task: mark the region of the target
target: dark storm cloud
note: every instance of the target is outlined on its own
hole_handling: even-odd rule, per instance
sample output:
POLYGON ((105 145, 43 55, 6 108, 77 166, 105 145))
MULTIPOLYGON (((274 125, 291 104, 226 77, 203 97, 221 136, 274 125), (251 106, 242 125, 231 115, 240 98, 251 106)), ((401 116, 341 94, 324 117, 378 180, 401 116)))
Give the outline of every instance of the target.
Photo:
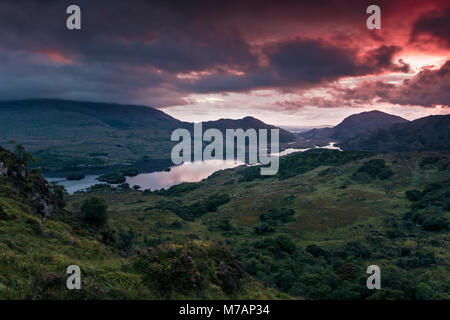
POLYGON ((450 7, 445 10, 439 11, 435 10, 427 13, 422 16, 419 20, 415 22, 413 26, 411 35, 412 41, 417 41, 419 37, 423 35, 430 36, 442 42, 448 47, 450 47, 450 7))
POLYGON ((232 68, 243 70, 256 67, 258 61, 250 47, 233 27, 224 28, 216 24, 206 25, 196 18, 204 14, 200 9, 177 3, 176 10, 163 2, 135 1, 131 4, 125 1, 112 2, 100 1, 76 1, 82 7, 82 30, 73 32, 65 29, 65 8, 72 2, 64 1, 1 1, 0 6, 0 49, 7 58, 1 65, 2 100, 38 96, 89 99, 96 98, 123 102, 140 100, 144 95, 157 105, 180 104, 180 90, 176 88, 178 80, 174 78, 177 73, 187 73, 205 70, 220 70, 232 68), (70 61, 70 64, 59 65, 56 56, 62 61, 70 61))
POLYGON ((263 53, 268 61, 266 66, 250 70, 244 75, 221 75, 215 74, 194 82, 180 86, 188 90, 194 90, 200 92, 243 91, 265 88, 279 88, 283 90, 289 90, 295 88, 306 88, 345 77, 379 73, 384 71, 409 72, 409 65, 402 62, 396 63, 392 62, 394 55, 401 50, 397 46, 382 46, 368 52, 362 56, 358 56, 358 51, 354 49, 345 49, 320 40, 302 39, 296 39, 290 41, 275 43, 262 48, 263 53))
POLYGON ((306 40, 299 39, 283 43, 278 43, 266 49, 272 67, 279 77, 287 81, 318 83, 325 80, 335 80, 341 77, 348 76, 354 76, 377 73, 384 71, 396 71, 409 72, 409 67, 405 64, 396 64, 392 62, 394 56, 401 48, 394 46, 382 46, 367 53, 361 57, 358 56, 358 51, 354 49, 347 49, 318 40, 306 40))
POLYGON ((204 25, 199 21, 195 21, 196 11, 180 4, 173 11, 170 5, 163 2, 138 0, 131 3, 127 1, 108 2, 104 1, 77 1, 82 9, 82 30, 73 32, 65 28, 65 10, 70 1, 30 1, 21 3, 11 2, 0 3, 0 23, 2 27, 2 46, 30 50, 49 48, 78 55, 80 59, 90 61, 147 65, 173 72, 181 72, 207 69, 222 65, 246 67, 255 63, 255 56, 250 53, 250 47, 233 28, 222 28, 218 25, 204 25))
MULTIPOLYGON (((310 39, 297 38, 299 31, 332 33, 336 27, 354 30, 364 29, 365 9, 370 1, 257 1, 191 1, 175 2, 136 0, 132 1, 42 0, 11 1, 1 0, 0 5, 0 92, 2 99, 11 99, 37 97, 53 97, 90 100, 105 100, 119 102, 149 102, 156 107, 184 103, 182 98, 192 93, 243 91, 261 88, 288 90, 311 87, 331 82, 344 77, 390 72, 409 72, 409 66, 401 62, 394 62, 395 55, 402 51, 400 47, 381 43, 380 37, 376 49, 367 52, 357 45, 344 45, 311 33, 310 39), (65 27, 67 5, 75 3, 82 7, 82 31, 68 31, 65 27), (270 38, 270 42, 259 42, 262 32, 270 38), (186 77, 193 73, 202 73, 200 76, 186 77), (291 31, 296 37, 289 37, 291 31)), ((382 1, 387 11, 395 1, 382 1)), ((346 33, 342 37, 349 38, 346 33)))

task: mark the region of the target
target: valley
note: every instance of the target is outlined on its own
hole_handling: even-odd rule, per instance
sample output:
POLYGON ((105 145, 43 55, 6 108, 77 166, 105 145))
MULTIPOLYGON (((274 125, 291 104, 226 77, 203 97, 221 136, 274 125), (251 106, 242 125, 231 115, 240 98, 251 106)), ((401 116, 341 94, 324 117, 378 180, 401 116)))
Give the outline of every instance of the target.
MULTIPOLYGON (((306 165, 311 154, 307 152, 282 157, 281 167, 292 161, 301 167, 300 173, 285 177, 247 179, 245 172, 251 168, 239 168, 223 170, 196 184, 182 184, 161 192, 117 191, 107 188, 74 195, 69 198, 68 209, 77 212, 83 200, 94 195, 109 204, 112 228, 132 228, 136 246, 155 245, 167 242, 185 243, 191 241, 224 241, 241 254, 247 272, 267 285, 292 295, 318 299, 363 298, 394 298, 409 299, 417 296, 421 281, 429 277, 436 280, 435 296, 445 297, 449 274, 448 201, 450 175, 448 169, 449 153, 417 153, 378 155, 365 153, 350 155, 338 165, 306 165), (389 276, 384 283, 386 296, 377 296, 365 289, 365 268, 371 264, 378 264, 389 276), (441 186, 436 196, 445 204, 431 204, 425 209, 411 209, 415 204, 404 193, 414 189, 422 190, 432 184, 441 186), (440 229, 429 229, 406 218, 408 212, 417 210, 425 214, 434 207, 445 222, 440 229), (176 208, 197 207, 201 201, 226 194, 230 199, 216 209, 192 218, 176 208), (358 171, 363 164, 374 159, 382 159, 393 172, 391 176, 382 178, 358 171), (439 157, 439 161, 425 170, 419 164, 431 157, 439 157), (410 278, 413 273, 416 283, 396 279, 410 278), (275 218, 262 218, 266 214, 275 218)), ((325 150, 326 157, 347 155, 325 150)))
MULTIPOLYGON (((164 138, 176 126, 190 128, 192 124, 180 122, 152 108, 131 106, 132 116, 121 122, 115 120, 124 113, 124 106, 58 101, 13 102, 16 112, 24 105, 17 123, 25 123, 27 112, 39 119, 33 108, 40 109, 43 103, 56 118, 47 115, 19 130, 4 121, 2 141, 16 140, 26 145, 12 144, 15 154, 0 148, 0 297, 8 299, 358 299, 449 299, 450 285, 450 223, 450 157, 447 132, 449 116, 435 116, 409 121, 377 112, 354 115, 337 126, 298 133, 280 131, 281 144, 278 173, 273 176, 260 176, 260 166, 185 163, 172 167, 167 156, 171 146, 164 138), (65 291, 65 267, 79 264, 84 276, 81 291, 65 291), (382 269, 382 290, 373 291, 366 288, 366 267, 376 264, 382 269), (66 112, 84 114, 85 122, 74 121, 66 112), (128 152, 121 152, 123 143, 140 140, 128 152), (372 121, 375 126, 361 133, 364 123, 372 121), (419 149, 397 151, 396 145, 419 149), (54 130, 38 132, 39 125, 54 130), (45 156, 58 149, 54 158, 45 156), (435 136, 436 127, 442 132, 435 136), (348 139, 343 141, 343 131, 348 139)), ((205 125, 225 130, 227 126, 274 128, 248 116, 239 120, 222 119, 205 125)), ((6 103, 0 112, 10 112, 6 103)))

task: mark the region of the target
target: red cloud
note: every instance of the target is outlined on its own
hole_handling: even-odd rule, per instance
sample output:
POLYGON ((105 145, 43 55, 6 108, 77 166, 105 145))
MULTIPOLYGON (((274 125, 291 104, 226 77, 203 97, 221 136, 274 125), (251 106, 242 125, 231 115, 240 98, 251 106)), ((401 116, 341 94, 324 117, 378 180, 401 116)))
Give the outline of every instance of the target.
POLYGON ((404 80, 402 84, 396 85, 379 81, 375 82, 366 82, 352 89, 345 89, 342 98, 346 101, 354 103, 367 103, 375 99, 388 102, 394 104, 419 106, 428 107, 442 106, 446 107, 450 106, 450 59, 440 69, 434 70, 427 69, 423 70, 410 79, 404 80))

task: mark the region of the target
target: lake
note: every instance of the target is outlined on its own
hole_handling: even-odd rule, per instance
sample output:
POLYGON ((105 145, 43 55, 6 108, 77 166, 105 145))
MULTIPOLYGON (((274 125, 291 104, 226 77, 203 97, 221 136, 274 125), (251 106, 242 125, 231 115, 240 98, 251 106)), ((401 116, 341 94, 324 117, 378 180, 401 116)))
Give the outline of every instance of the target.
MULTIPOLYGON (((207 160, 202 162, 189 162, 176 166, 172 166, 169 171, 163 171, 148 173, 141 173, 134 177, 127 177, 126 181, 131 187, 135 185, 140 186, 142 190, 149 189, 153 190, 166 189, 171 186, 185 182, 198 182, 206 178, 216 171, 227 169, 243 165, 243 162, 231 163, 219 160, 207 160)), ((76 181, 70 181, 64 178, 45 178, 50 182, 56 182, 65 187, 69 194, 73 194, 74 192, 86 189, 96 184, 103 183, 95 179, 100 175, 87 175, 84 179, 76 181)), ((290 148, 278 153, 281 157, 295 152, 303 152, 312 148, 302 149, 290 148)), ((323 148, 341 150, 334 146, 335 142, 332 142, 323 148)))

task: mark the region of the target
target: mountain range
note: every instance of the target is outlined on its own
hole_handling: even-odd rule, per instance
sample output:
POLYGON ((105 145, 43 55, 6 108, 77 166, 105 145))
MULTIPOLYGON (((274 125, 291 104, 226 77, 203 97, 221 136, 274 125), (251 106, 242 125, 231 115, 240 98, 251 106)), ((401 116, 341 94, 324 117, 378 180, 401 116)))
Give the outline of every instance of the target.
MULTIPOLYGON (((181 121, 159 110, 145 106, 127 105, 48 99, 35 99, 18 101, 0 102, 0 145, 6 147, 11 140, 21 144, 39 158, 44 171, 70 170, 76 168, 98 172, 117 166, 137 166, 147 171, 159 170, 171 165, 170 154, 175 142, 170 141, 171 133, 179 127, 193 131, 193 123, 181 121)), ((279 127, 281 148, 307 148, 326 145, 331 141, 336 141, 343 150, 367 150, 381 152, 391 152, 415 150, 424 150, 437 151, 450 149, 450 115, 426 117, 412 121, 396 116, 376 110, 349 116, 336 126, 309 130, 301 133, 292 133, 279 127)), ((217 128, 223 132, 227 129, 271 129, 278 128, 251 117, 240 119, 225 119, 203 122, 203 131, 209 128, 217 128)))
MULTIPOLYGON (((193 123, 184 122, 174 118, 161 111, 150 107, 143 106, 42 99, 0 102, 0 145, 6 146, 12 140, 22 144, 40 158, 45 168, 54 170, 63 168, 78 167, 91 167, 98 168, 117 165, 128 165, 144 161, 148 162, 152 165, 161 164, 166 167, 170 158, 170 153, 174 143, 170 141, 171 133, 178 128, 184 128, 193 131, 193 123)), ((270 129, 277 128, 252 117, 247 117, 239 120, 227 119, 204 122, 204 128, 218 128, 224 132, 226 128, 231 129, 241 128, 270 129)), ((295 135, 280 128, 280 142, 290 142, 296 139, 295 135)))
POLYGON ((344 141, 355 137, 364 132, 388 127, 397 123, 405 123, 409 121, 401 117, 382 112, 377 110, 364 112, 347 117, 339 124, 331 128, 313 129, 300 134, 302 136, 308 139, 320 140, 325 139, 330 139, 336 141, 344 141))
POLYGON ((421 151, 433 151, 450 150, 450 115, 433 115, 408 122, 404 122, 396 123, 390 126, 376 130, 370 130, 363 133, 354 138, 350 139, 339 145, 343 150, 364 150, 382 152, 400 152, 416 150, 421 151))

